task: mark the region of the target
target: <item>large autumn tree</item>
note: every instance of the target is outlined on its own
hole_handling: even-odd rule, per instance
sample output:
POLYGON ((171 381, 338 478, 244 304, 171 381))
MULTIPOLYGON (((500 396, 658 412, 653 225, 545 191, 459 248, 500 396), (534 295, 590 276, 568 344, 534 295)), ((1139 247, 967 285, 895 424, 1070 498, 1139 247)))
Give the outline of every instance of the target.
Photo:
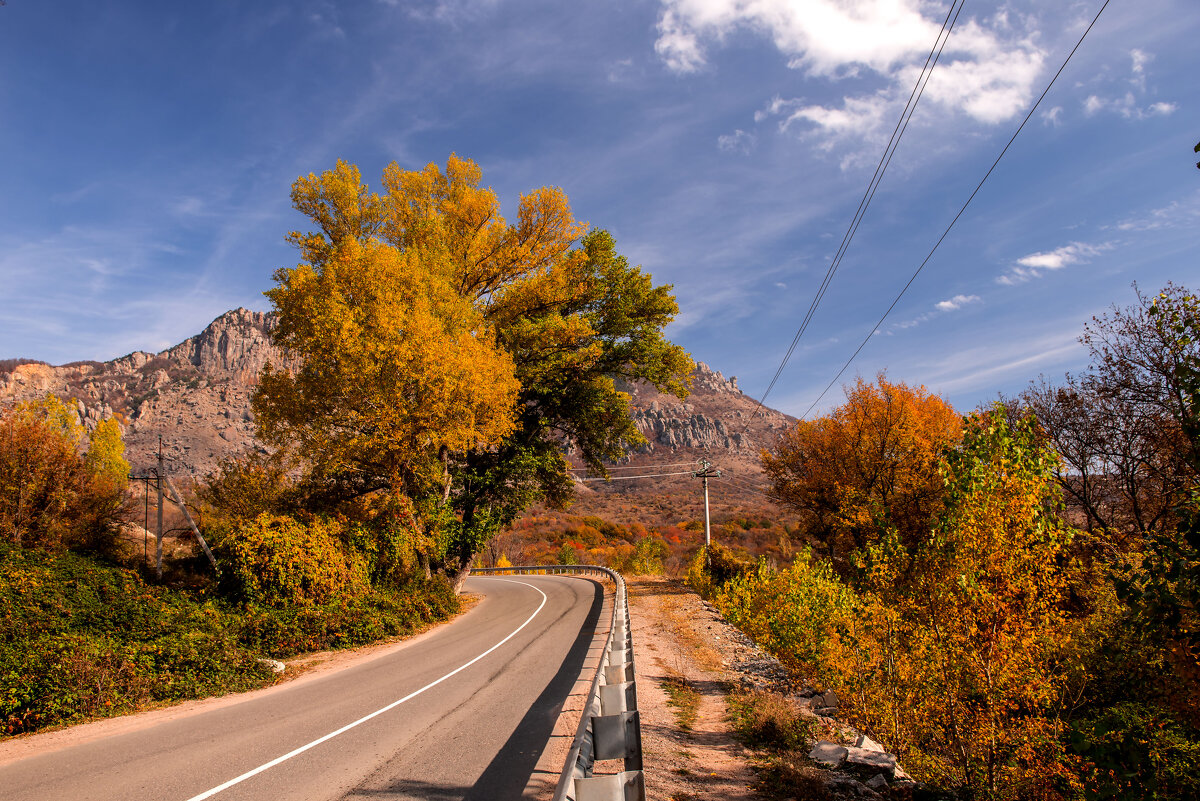
POLYGON ((51 394, 42 399, 22 402, 0 414, 0 539, 18 546, 55 552, 71 548, 105 551, 113 548, 117 531, 128 510, 124 492, 128 482, 129 465, 123 457, 124 449, 119 426, 113 418, 102 421, 89 432, 80 424, 73 400, 69 405, 51 394))
POLYGON ((844 573, 850 555, 877 541, 884 532, 894 531, 909 549, 927 534, 930 522, 940 509, 945 487, 938 470, 943 451, 959 440, 962 420, 945 401, 923 388, 890 382, 882 373, 872 385, 860 379, 846 391, 846 402, 827 415, 810 421, 800 421, 782 437, 775 449, 761 454, 773 497, 805 514, 809 534, 824 545, 827 554, 844 573))
POLYGON ((278 286, 267 293, 280 314, 276 339, 297 362, 295 369, 267 369, 255 401, 261 436, 271 444, 294 445, 307 466, 309 481, 333 500, 380 494, 411 502, 426 529, 437 531, 426 554, 461 576, 485 541, 535 500, 564 503, 572 491, 564 451, 571 448, 594 469, 643 441, 629 415, 629 396, 617 390, 613 380, 643 381, 683 397, 692 361, 661 332, 679 310, 668 286, 659 286, 617 254, 611 236, 575 220, 562 190, 544 187, 521 197, 515 222, 506 222, 494 191, 480 186, 481 172, 473 162, 451 156, 444 170, 432 164, 417 172, 390 165, 384 170, 382 194, 370 191, 355 166, 339 162, 334 170, 301 178, 293 185, 293 202, 319 229, 289 235, 304 257, 299 267, 276 271, 278 286))

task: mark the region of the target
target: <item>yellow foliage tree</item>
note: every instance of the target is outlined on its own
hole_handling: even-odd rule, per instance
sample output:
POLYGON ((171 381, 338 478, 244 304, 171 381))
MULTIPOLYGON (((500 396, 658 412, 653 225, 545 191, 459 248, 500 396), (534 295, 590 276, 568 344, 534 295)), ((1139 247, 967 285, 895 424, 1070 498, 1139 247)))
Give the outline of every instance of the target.
POLYGON ((1072 673, 1062 663, 1072 639, 1085 623, 1066 614, 1067 558, 1071 535, 1054 512, 1057 495, 1052 476, 1058 457, 1042 444, 1034 423, 1027 419, 1011 427, 1002 409, 969 417, 962 447, 949 452, 942 467, 948 491, 941 520, 917 550, 915 570, 893 536, 871 547, 869 554, 873 588, 895 585, 901 572, 908 572, 909 590, 902 593, 863 592, 851 612, 837 621, 837 633, 823 657, 836 675, 856 717, 897 750, 920 777, 945 786, 965 787, 998 798, 1056 798, 1070 783, 1061 740, 1060 701, 1072 673))
POLYGON ((299 370, 265 369, 254 403, 261 437, 274 444, 294 444, 321 479, 348 483, 350 493, 361 495, 380 490, 416 496, 440 480, 439 454, 492 444, 513 429, 518 384, 509 355, 496 345, 494 331, 473 304, 457 291, 442 262, 419 251, 404 251, 373 236, 366 222, 380 201, 363 191, 357 169, 339 162, 337 170, 299 180, 293 192, 297 207, 308 212, 321 224, 325 235, 292 233, 307 260, 295 268, 276 271, 278 286, 267 293, 279 312, 275 341, 301 359, 299 370))
POLYGON ((108 418, 97 423, 88 436, 88 447, 84 457, 86 467, 98 479, 121 491, 128 487, 130 466, 124 456, 125 448, 119 423, 116 419, 108 418))
POLYGON ((0 416, 0 536, 16 545, 54 551, 70 548, 108 549, 113 545, 116 528, 126 509, 124 494, 129 466, 122 457, 124 447, 116 421, 102 421, 90 436, 80 423, 77 411, 52 394, 42 399, 20 403, 0 416), (85 442, 91 442, 86 452, 81 452, 85 442))
POLYGON ((461 577, 484 542, 536 499, 562 503, 572 493, 563 448, 571 445, 596 469, 643 441, 629 414, 629 396, 616 388, 615 379, 646 381, 682 396, 692 360, 660 333, 678 310, 671 293, 617 255, 611 237, 575 220, 562 190, 544 187, 521 197, 515 223, 503 219, 495 192, 480 186, 481 173, 475 163, 451 155, 444 170, 433 164, 418 172, 387 166, 382 195, 369 191, 356 168, 340 161, 334 170, 301 178, 293 186, 293 202, 320 230, 289 235, 305 260, 296 268, 277 271, 278 287, 267 293, 280 313, 276 338, 299 363, 297 370, 267 369, 254 402, 262 438, 276 445, 294 443, 311 466, 311 478, 340 498, 384 490, 413 498, 440 539, 424 544, 461 577))

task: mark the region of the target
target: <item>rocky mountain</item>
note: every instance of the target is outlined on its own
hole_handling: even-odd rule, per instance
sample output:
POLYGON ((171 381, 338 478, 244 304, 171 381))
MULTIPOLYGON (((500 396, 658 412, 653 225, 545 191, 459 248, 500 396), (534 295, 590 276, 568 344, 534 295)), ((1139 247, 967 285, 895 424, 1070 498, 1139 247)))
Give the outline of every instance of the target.
MULTIPOLYGON (((159 354, 136 352, 108 362, 78 362, 56 367, 37 362, 0 364, 0 406, 52 393, 79 400, 86 426, 114 414, 123 418, 127 457, 136 472, 154 465, 160 438, 170 472, 179 475, 203 475, 214 469, 221 458, 254 446, 254 424, 250 401, 259 373, 265 364, 284 365, 285 357, 271 342, 272 314, 236 309, 214 320, 203 332, 159 354)), ((627 461, 627 465, 650 465, 706 458, 720 467, 742 473, 757 472, 758 453, 788 427, 792 419, 774 410, 762 408, 738 389, 737 382, 699 362, 692 378, 692 392, 684 401, 645 386, 622 386, 632 395, 635 420, 649 443, 627 461)))

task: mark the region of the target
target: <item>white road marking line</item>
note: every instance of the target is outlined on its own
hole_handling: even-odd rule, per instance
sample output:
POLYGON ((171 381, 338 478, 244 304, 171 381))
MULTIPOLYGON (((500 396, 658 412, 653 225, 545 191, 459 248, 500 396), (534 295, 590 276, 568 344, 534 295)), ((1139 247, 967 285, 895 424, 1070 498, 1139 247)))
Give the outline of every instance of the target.
POLYGON ((487 650, 461 666, 419 689, 359 719, 270 761, 203 793, 192 797, 187 801, 202 801, 261 773, 399 706, 403 703, 423 693, 469 667, 490 654, 510 640, 530 623, 547 603, 547 596, 534 585, 510 579, 494 578, 496 580, 519 584, 532 588, 542 596, 542 602, 529 618, 510 634, 487 650))

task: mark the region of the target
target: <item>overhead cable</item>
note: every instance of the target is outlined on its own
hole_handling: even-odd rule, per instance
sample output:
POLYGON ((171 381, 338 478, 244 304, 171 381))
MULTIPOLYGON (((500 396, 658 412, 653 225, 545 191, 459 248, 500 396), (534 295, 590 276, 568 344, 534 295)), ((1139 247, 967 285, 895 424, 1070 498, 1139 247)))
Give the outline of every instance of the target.
POLYGON ((805 419, 834 385, 880 327, 932 257, 976 196, 1055 83, 1098 20, 1111 0, 1104 0, 1103 4, 1068 55, 997 157, 923 260, 886 310, 834 377, 800 418, 805 419))
POLYGON ((843 239, 794 337, 767 388, 758 401, 760 410, 780 377, 821 302, 849 247, 884 175, 903 135, 946 44, 966 0, 953 0, 945 19, 888 142, 843 239))
POLYGON ((588 482, 618 480, 628 480, 669 476, 692 475, 693 471, 683 471, 681 472, 657 473, 644 475, 624 476, 611 476, 607 478, 601 477, 591 477, 585 478, 575 477, 575 481, 588 482))
MULTIPOLYGON (((634 465, 620 466, 606 466, 605 470, 610 472, 616 470, 637 470, 691 466, 699 464, 698 460, 689 462, 668 464, 634 465)), ((569 469, 572 471, 584 471, 592 469, 587 467, 574 467, 569 469)))
POLYGON ((713 479, 714 482, 726 484, 735 489, 745 492, 749 492, 763 497, 777 504, 778 500, 762 492, 734 484, 723 479, 713 479))

